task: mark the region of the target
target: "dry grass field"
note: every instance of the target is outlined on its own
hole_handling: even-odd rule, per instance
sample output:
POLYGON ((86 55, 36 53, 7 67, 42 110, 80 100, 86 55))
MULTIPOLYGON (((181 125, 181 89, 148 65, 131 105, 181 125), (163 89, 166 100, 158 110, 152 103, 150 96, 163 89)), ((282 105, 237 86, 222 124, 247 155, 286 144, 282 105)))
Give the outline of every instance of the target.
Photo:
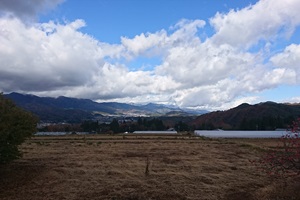
POLYGON ((267 139, 216 139, 212 140, 198 137, 160 136, 136 136, 128 135, 124 136, 78 135, 71 136, 44 136, 34 137, 24 143, 21 148, 24 154, 22 158, 7 165, 0 166, 0 199, 15 200, 13 199, 32 200, 38 199, 53 200, 67 199, 71 200, 94 199, 201 199, 213 200, 218 199, 222 200, 279 199, 300 199, 300 180, 289 180, 287 185, 280 179, 272 178, 257 170, 249 161, 258 157, 265 149, 274 147, 277 140, 267 139))

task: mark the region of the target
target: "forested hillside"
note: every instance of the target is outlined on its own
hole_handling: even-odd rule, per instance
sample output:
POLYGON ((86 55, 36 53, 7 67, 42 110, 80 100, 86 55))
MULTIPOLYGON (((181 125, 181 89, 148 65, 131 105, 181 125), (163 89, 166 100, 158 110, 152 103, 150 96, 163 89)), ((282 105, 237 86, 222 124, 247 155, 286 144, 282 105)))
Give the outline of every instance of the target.
POLYGON ((253 105, 246 104, 242 104, 234 108, 230 109, 226 111, 217 111, 205 114, 198 117, 193 121, 189 124, 196 129, 221 129, 228 130, 226 129, 245 130, 274 130, 280 128, 286 128, 296 118, 300 116, 300 104, 282 104, 271 102, 266 102, 253 105))

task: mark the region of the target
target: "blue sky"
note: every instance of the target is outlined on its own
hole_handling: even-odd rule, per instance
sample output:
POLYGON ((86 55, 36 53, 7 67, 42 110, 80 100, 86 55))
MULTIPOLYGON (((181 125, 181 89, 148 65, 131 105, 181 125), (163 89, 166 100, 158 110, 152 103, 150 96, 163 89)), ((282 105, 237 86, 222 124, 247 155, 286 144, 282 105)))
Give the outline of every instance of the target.
POLYGON ((87 26, 80 30, 95 37, 101 41, 104 41, 110 43, 120 43, 120 37, 125 36, 131 38, 141 33, 151 32, 155 32, 159 30, 168 28, 184 18, 189 19, 204 19, 206 20, 215 15, 216 12, 227 12, 232 9, 242 8, 256 2, 247 0, 241 1, 231 0, 227 2, 223 0, 208 0, 204 1, 194 0, 190 0, 186 1, 182 0, 167 0, 163 1, 159 0, 146 0, 142 1, 138 0, 98 0, 94 1, 90 0, 86 1, 74 0, 68 0, 61 4, 54 10, 45 14, 40 14, 40 21, 46 22, 50 20, 54 20, 63 21, 61 20, 73 21, 77 19, 84 19, 87 26))
POLYGON ((34 0, 30 1, 14 0, 0 0, 0 7, 0 82, 0 91, 7 93, 12 91, 43 96, 67 96, 81 98, 88 98, 98 101, 112 101, 136 103, 156 102, 198 109, 219 110, 227 109, 245 102, 252 104, 265 101, 288 102, 300 102, 300 43, 300 13, 300 0, 280 1, 282 0, 238 1, 209 0, 205 1, 193 0, 144 0, 90 0, 86 1, 74 0, 34 0))

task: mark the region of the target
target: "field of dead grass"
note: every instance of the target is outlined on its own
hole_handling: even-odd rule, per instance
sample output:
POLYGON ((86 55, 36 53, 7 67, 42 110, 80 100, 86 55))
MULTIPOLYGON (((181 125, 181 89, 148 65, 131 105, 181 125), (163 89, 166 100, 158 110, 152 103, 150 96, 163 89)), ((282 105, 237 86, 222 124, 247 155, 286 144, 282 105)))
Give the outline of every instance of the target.
POLYGON ((90 135, 73 135, 71 136, 44 136, 34 137, 24 143, 21 148, 24 154, 22 159, 17 160, 7 165, 0 166, 0 199, 12 200, 17 199, 31 200, 40 199, 66 199, 71 200, 94 199, 205 199, 209 200, 222 199, 227 200, 241 199, 245 200, 256 199, 300 199, 300 185, 298 180, 288 180, 286 187, 281 179, 271 178, 256 169, 249 161, 258 157, 263 151, 276 145, 276 141, 269 139, 208 139, 197 137, 161 136, 140 136, 126 135, 112 136, 90 135), (148 173, 144 172, 148 164, 148 173))

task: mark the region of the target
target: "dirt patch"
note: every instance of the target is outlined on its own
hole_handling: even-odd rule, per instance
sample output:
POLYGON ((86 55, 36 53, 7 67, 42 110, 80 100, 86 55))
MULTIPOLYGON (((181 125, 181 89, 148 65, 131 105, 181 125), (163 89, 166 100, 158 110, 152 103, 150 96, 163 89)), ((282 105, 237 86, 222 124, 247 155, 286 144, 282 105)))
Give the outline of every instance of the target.
POLYGON ((0 166, 0 199, 12 200, 17 199, 68 199, 72 200, 91 199, 216 199, 287 199, 297 199, 300 187, 297 181, 285 187, 285 191, 279 190, 281 181, 272 179, 260 172, 248 160, 255 159, 261 153, 260 149, 269 148, 275 141, 247 140, 206 140, 197 138, 179 139, 171 136, 143 137, 129 136, 124 137, 104 136, 98 136, 78 136, 35 137, 22 144, 23 158, 7 165, 0 166), (148 160, 149 173, 145 175, 145 168, 148 160))

